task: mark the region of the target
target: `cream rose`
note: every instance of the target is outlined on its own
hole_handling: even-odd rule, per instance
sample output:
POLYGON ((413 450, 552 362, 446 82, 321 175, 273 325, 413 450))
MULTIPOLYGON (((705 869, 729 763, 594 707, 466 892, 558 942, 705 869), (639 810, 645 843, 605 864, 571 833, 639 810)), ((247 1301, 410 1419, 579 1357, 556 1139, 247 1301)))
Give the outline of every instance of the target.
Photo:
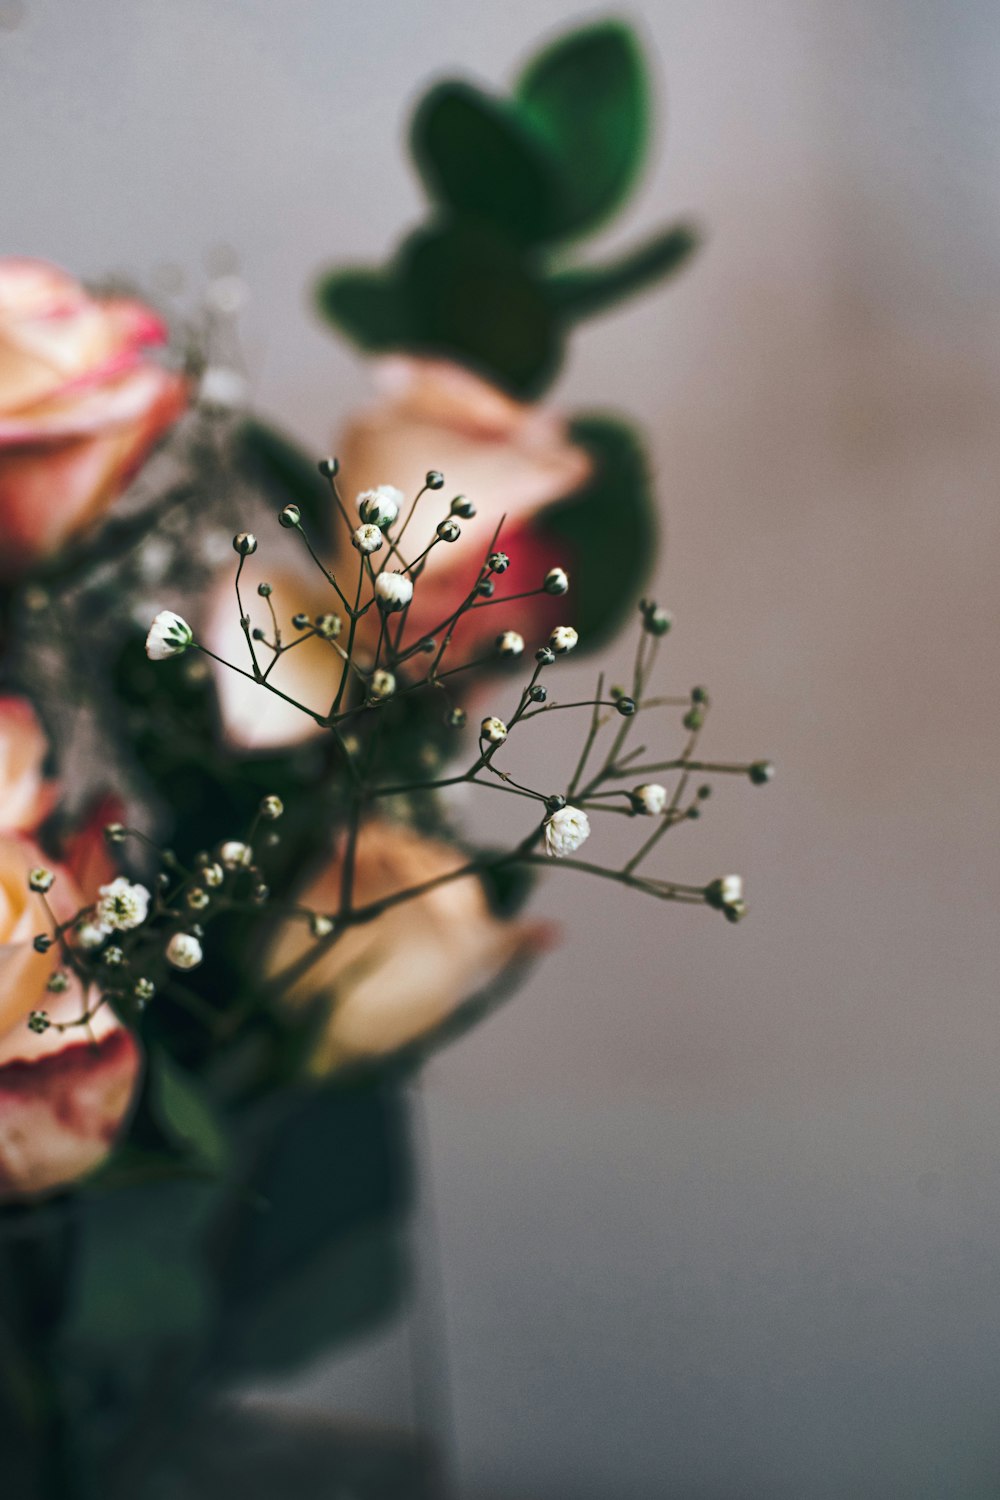
MULTIPOLYGON (((53 1026, 37 1035, 27 1027, 32 1010, 45 1010, 53 1022, 73 1020, 83 1012, 87 998, 75 977, 66 991, 57 995, 46 992, 46 982, 60 959, 57 946, 42 955, 34 950, 33 938, 45 925, 40 901, 28 891, 27 872, 37 865, 52 865, 35 845, 22 837, 0 837, 0 1201, 39 1195, 70 1184, 97 1167, 108 1154, 129 1113, 140 1074, 140 1057, 135 1041, 106 1005, 97 1010, 89 1027, 60 1032, 53 1026)), ((59 920, 67 920, 85 903, 69 872, 58 868, 50 899, 59 920)))
MULTIPOLYGON (((321 1073, 355 1059, 386 1056, 439 1027, 461 1004, 493 983, 509 966, 544 949, 551 930, 540 922, 501 919, 491 911, 481 879, 469 875, 453 879, 389 908, 371 921, 351 927, 289 988, 288 1003, 303 1004, 322 996, 330 1006, 329 1020, 312 1061, 321 1073)), ((362 827, 357 843, 353 899, 355 907, 368 905, 461 868, 468 860, 460 850, 395 823, 374 820, 362 827)), ((308 952, 318 941, 302 923, 288 924, 267 962, 276 976, 308 952)), ((343 865, 337 857, 302 895, 303 904, 321 912, 337 911, 343 865)))
POLYGON ((64 272, 43 262, 23 259, 0 259, 0 575, 10 577, 52 554, 94 522, 123 489, 163 431, 180 415, 187 401, 186 381, 143 357, 143 347, 164 342, 165 331, 159 319, 143 305, 123 298, 93 299, 64 272))

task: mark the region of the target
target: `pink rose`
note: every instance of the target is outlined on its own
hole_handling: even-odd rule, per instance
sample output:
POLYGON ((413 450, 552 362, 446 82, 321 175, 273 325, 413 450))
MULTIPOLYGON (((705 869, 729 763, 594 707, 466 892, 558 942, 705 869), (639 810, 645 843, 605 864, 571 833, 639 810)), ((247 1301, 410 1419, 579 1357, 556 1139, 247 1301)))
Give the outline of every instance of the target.
MULTIPOLYGON (((33 937, 46 926, 39 898, 28 891, 27 874, 34 865, 51 864, 34 844, 22 837, 0 836, 0 1201, 37 1195, 68 1185, 97 1167, 105 1159, 129 1114, 141 1070, 138 1046, 107 1005, 96 1011, 90 1026, 59 1032, 54 1026, 37 1035, 26 1024, 32 1010, 45 1010, 53 1022, 71 1021, 84 1012, 88 999, 79 980, 73 978, 67 991, 57 995, 46 992, 47 979, 60 960, 57 945, 42 955, 34 950, 33 937)), ((59 921, 69 920, 85 902, 68 870, 56 868, 56 880, 49 897, 59 921)))
MULTIPOLYGON (((340 488, 353 518, 356 493, 385 483, 396 487, 411 501, 430 469, 444 472, 446 488, 424 495, 404 536, 404 556, 414 558, 429 544, 452 496, 463 493, 477 508, 474 519, 460 521, 462 537, 455 545, 438 545, 417 588, 409 614, 408 636, 432 631, 469 593, 501 517, 507 516, 498 545, 512 560, 508 572, 496 581, 498 597, 540 587, 547 568, 567 561, 542 540, 535 523, 541 511, 577 490, 590 475, 589 455, 571 443, 565 421, 552 410, 520 403, 457 364, 426 359, 393 356, 377 367, 382 398, 350 420, 336 450, 341 462, 340 488)), ((566 610, 548 595, 514 603, 508 613, 500 603, 467 617, 456 636, 456 658, 467 657, 506 628, 516 627, 532 642, 543 638, 566 610)), ((336 527, 336 563, 353 579, 358 563, 343 525, 336 527)))
POLYGON ((0 700, 0 832, 33 831, 45 819, 53 804, 56 787, 42 774, 47 748, 46 738, 32 707, 25 699, 4 695, 0 700))
MULTIPOLYGON (((312 1061, 320 1073, 359 1058, 385 1056, 441 1026, 463 1002, 488 989, 512 964, 527 960, 548 945, 552 934, 546 923, 498 918, 490 909, 482 881, 470 873, 389 908, 371 921, 350 927, 291 987, 287 998, 292 1005, 323 997, 330 1006, 329 1020, 312 1061)), ((461 868, 468 860, 460 850, 395 823, 373 820, 362 827, 357 843, 353 899, 356 908, 461 868)), ((289 923, 269 956, 269 969, 276 975, 318 943, 303 923, 289 923)), ((339 903, 342 864, 336 857, 302 895, 303 904, 317 911, 335 913, 339 903)))
POLYGON ((161 434, 182 413, 188 396, 185 380, 142 357, 143 347, 164 342, 165 330, 158 318, 141 304, 123 298, 93 299, 66 274, 42 261, 0 258, 0 576, 13 577, 35 561, 50 556, 95 521, 124 488, 161 434))

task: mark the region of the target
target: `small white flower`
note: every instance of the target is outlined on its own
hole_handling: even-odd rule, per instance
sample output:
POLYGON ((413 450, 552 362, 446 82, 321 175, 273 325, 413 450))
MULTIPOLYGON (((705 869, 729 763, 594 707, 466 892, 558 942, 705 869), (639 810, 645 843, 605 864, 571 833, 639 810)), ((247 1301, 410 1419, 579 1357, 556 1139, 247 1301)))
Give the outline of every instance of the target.
POLYGON ((383 699, 390 697, 395 692, 396 680, 392 673, 382 668, 373 673, 370 684, 370 691, 372 698, 383 699))
POLYGON ((176 933, 170 938, 165 951, 167 960, 174 967, 181 970, 190 970, 202 963, 203 953, 201 943, 195 936, 185 933, 176 933))
POLYGON ((543 587, 545 592, 552 595, 564 595, 569 589, 569 578, 567 572, 562 567, 553 567, 545 576, 543 587))
POLYGON ((223 866, 229 870, 234 870, 250 864, 252 860, 252 850, 247 844, 234 840, 223 842, 219 849, 219 857, 223 866))
POLYGON ((743 899, 743 881, 741 876, 732 874, 720 878, 718 883, 721 905, 729 905, 743 899))
POLYGON ((550 646, 557 653, 564 654, 574 649, 578 642, 578 633, 573 627, 565 626, 559 626, 554 629, 550 636, 550 646))
POLYGON ((357 528, 353 534, 352 543, 357 550, 364 555, 372 554, 382 547, 384 539, 379 526, 374 524, 363 524, 357 528))
POLYGON ((493 744, 501 744, 507 737, 508 731, 505 723, 496 716, 488 716, 482 720, 480 733, 482 738, 493 744))
POLYGON ((590 824, 586 812, 568 805, 553 813, 544 823, 546 853, 553 857, 561 858, 571 854, 580 848, 590 834, 590 824))
POLYGON ((341 618, 336 613, 324 613, 316 617, 313 623, 316 632, 322 639, 334 640, 341 634, 342 626, 341 618))
POLYGON ((382 485, 358 494, 357 503, 362 522, 384 529, 392 526, 397 519, 405 497, 402 491, 392 485, 382 485))
POLYGON ((496 645, 499 655, 507 657, 515 657, 521 655, 525 648, 524 638, 519 632, 512 630, 507 630, 497 637, 496 645))
POLYGON ((381 572, 375 582, 375 594, 382 609, 388 613, 402 610, 411 602, 413 594, 413 582, 400 572, 381 572))
POLYGON ((54 873, 46 867, 38 866, 29 870, 28 883, 30 890, 36 893, 45 894, 51 889, 55 879, 54 873))
POLYGON ((165 610, 158 613, 152 623, 147 636, 145 649, 148 657, 154 661, 160 661, 181 654, 192 645, 194 637, 191 628, 183 618, 172 611, 165 610))
POLYGON ((248 396, 248 381, 234 369, 223 366, 209 366, 204 371, 200 379, 198 389, 198 399, 202 404, 223 410, 239 408, 245 404, 248 396))
POLYGON ((94 922, 83 921, 75 928, 75 937, 77 945, 84 950, 92 950, 101 946, 107 935, 106 929, 94 922))
POLYGON ((141 885, 132 883, 124 877, 118 877, 109 884, 101 886, 95 912, 95 922, 107 931, 127 931, 139 926, 147 918, 151 893, 141 885))
POLYGON ((668 803, 668 796, 666 788, 660 784, 652 783, 635 787, 630 794, 633 810, 638 813, 653 816, 657 816, 663 813, 668 803))

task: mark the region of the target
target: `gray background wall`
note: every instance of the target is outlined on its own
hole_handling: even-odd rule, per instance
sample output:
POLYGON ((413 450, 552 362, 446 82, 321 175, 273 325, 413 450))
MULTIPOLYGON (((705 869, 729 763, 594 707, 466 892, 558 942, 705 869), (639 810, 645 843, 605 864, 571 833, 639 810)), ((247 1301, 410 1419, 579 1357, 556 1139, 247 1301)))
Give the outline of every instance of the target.
MULTIPOLYGON (((651 169, 627 231, 691 210, 709 227, 709 248, 673 290, 597 324, 579 340, 560 400, 622 407, 647 424, 670 538, 657 585, 679 620, 666 657, 675 686, 707 681, 715 699, 710 744, 722 754, 772 754, 781 776, 768 792, 724 787, 701 826, 678 834, 667 868, 696 879, 736 866, 747 876, 753 918, 735 930, 701 912, 644 907, 613 888, 552 877, 539 900, 563 925, 566 941, 507 1010, 432 1065, 426 1081, 425 1238, 435 1209, 461 1493, 549 1500, 850 1496, 984 1499, 1000 1492, 1000 1113, 997 1102, 996 494, 1000 477, 1000 11, 986 0, 655 0, 632 7, 668 87, 668 148, 651 169)), ((302 287, 324 261, 380 255, 419 206, 397 139, 410 99, 431 73, 458 68, 498 81, 541 33, 580 14, 560 0, 342 4, 305 0, 9 0, 0 10, 0 221, 4 249, 49 256, 87 275, 174 261, 197 273, 204 250, 222 240, 238 247, 252 295, 245 325, 258 398, 318 449, 366 384, 363 368, 309 319, 302 287)), ((308 1398, 381 1411, 404 1401, 392 1344, 311 1376, 308 1398)))

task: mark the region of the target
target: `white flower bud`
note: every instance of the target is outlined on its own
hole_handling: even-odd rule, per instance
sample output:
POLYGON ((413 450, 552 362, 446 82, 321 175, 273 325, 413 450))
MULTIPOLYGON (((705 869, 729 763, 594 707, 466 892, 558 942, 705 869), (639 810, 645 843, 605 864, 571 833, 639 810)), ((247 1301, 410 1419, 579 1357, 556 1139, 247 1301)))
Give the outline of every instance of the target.
POLYGON ((736 917, 742 916, 745 911, 743 899, 743 881, 739 875, 728 875, 714 880, 705 888, 705 896, 709 905, 728 914, 733 913, 736 917))
POLYGON ((373 698, 384 699, 390 697, 395 692, 396 682, 394 675, 387 670, 379 669, 373 673, 370 684, 370 693, 373 698))
POLYGON ((573 627, 565 626, 559 626, 554 629, 550 636, 550 646, 557 653, 564 654, 574 649, 578 642, 578 633, 573 627))
POLYGON ((575 852, 585 842, 590 832, 590 824, 586 812, 569 805, 555 811, 545 822, 544 827, 546 853, 555 858, 562 858, 575 852))
POLYGON ((403 574, 398 572, 381 572, 375 582, 375 593, 379 604, 386 613, 401 611, 411 602, 413 594, 413 582, 403 574))
POLYGON ((195 968, 202 962, 203 952, 201 944, 195 936, 185 933, 175 933, 169 940, 165 952, 168 962, 174 967, 181 970, 189 970, 195 968))
POLYGON ((496 716, 488 716, 482 720, 480 733, 482 738, 493 744, 501 744, 507 737, 508 731, 505 723, 496 716))
POLYGON ((313 623, 317 634, 324 639, 335 640, 342 632, 342 622, 340 616, 334 613, 324 613, 316 617, 313 623))
POLYGON ((182 617, 171 611, 167 610, 158 613, 152 623, 147 636, 145 647, 147 655, 152 661, 159 661, 181 654, 190 647, 194 639, 193 632, 188 624, 182 617))
POLYGON ((507 657, 515 657, 521 655, 525 648, 525 642, 523 637, 519 632, 512 630, 507 630, 497 637, 496 644, 499 655, 507 657))
POLYGON ((666 788, 660 784, 652 783, 635 787, 630 794, 633 810, 637 813, 653 816, 657 816, 663 813, 668 803, 668 796, 666 788))
POLYGON ((131 883, 124 877, 118 877, 108 884, 101 886, 95 912, 95 923, 110 931, 127 931, 139 926, 147 918, 151 893, 143 886, 131 883))
POLYGON ((223 843, 219 849, 219 857, 223 866, 229 870, 235 870, 249 865, 252 860, 252 849, 242 841, 230 840, 223 843))
POLYGON ((28 884, 31 891, 42 894, 47 893, 53 885, 55 877, 53 872, 45 867, 40 866, 32 868, 29 872, 28 884))
POLYGON ((373 525, 383 530, 392 526, 397 519, 404 500, 403 492, 391 485, 381 485, 375 488, 359 493, 356 500, 362 523, 373 525))
POLYGON ((564 595, 569 589, 569 578, 567 572, 562 567, 554 567, 546 574, 543 585, 544 591, 551 595, 564 595))
POLYGON ((353 546, 364 555, 372 554, 381 548, 384 540, 381 529, 376 524, 363 524, 354 531, 352 539, 353 546))
POLYGON ((94 922, 83 921, 74 930, 76 945, 85 950, 92 950, 101 946, 107 935, 106 929, 94 922))

